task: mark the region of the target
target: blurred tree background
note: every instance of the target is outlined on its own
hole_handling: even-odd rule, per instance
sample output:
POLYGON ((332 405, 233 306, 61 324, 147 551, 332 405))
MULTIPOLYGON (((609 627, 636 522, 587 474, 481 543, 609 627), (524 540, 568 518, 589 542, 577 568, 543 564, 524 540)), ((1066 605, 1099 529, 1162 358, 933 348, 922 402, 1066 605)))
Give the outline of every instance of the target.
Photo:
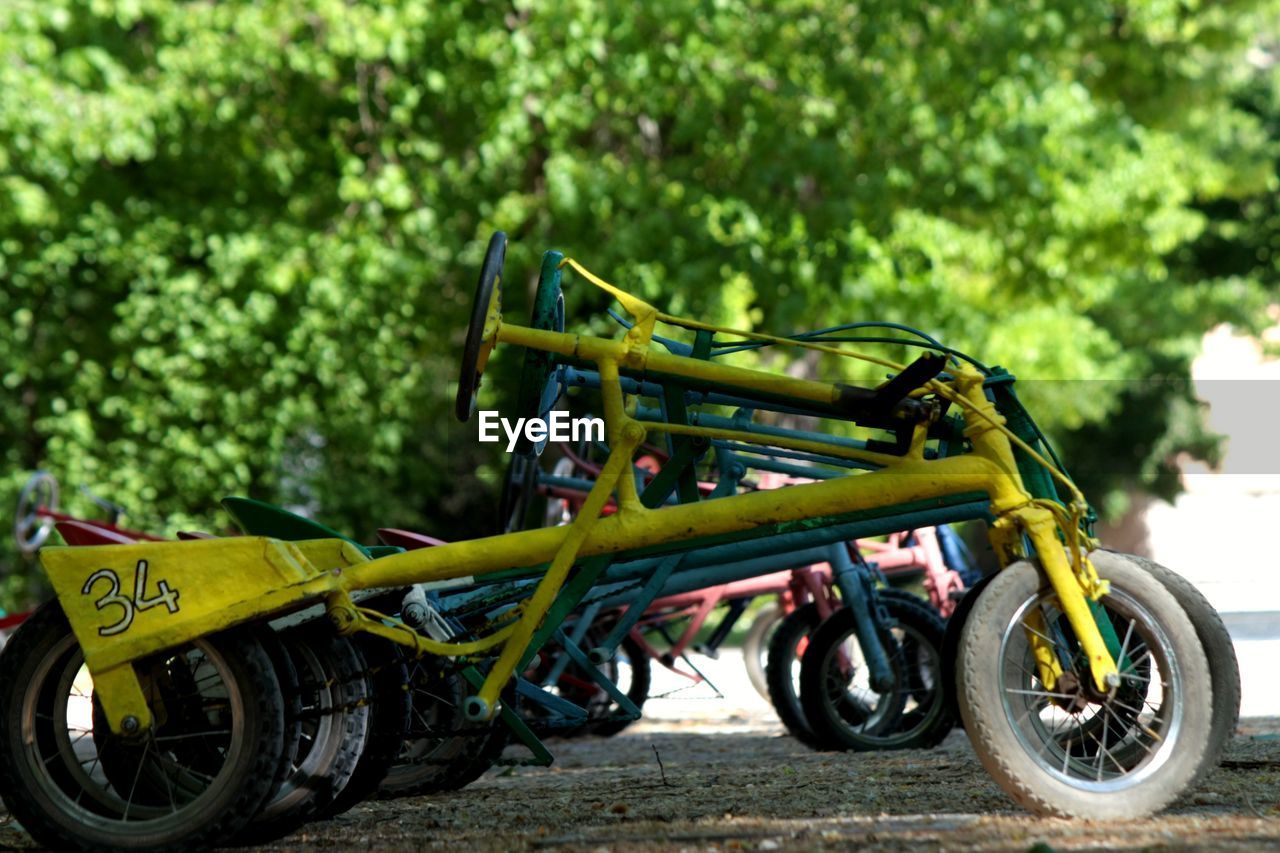
MULTIPOLYGON (((1105 509, 1127 488, 1176 489, 1168 461, 1182 447, 1213 454, 1184 384, 1119 381, 1184 378, 1203 332, 1223 320, 1257 331, 1274 296, 1280 252, 1276 154, 1280 137, 1274 2, 839 2, 816 0, 596 3, 297 0, 6 0, 0 11, 0 499, 6 521, 0 543, 1 605, 12 605, 25 567, 7 530, 18 489, 35 467, 56 472, 70 510, 97 513, 72 487, 83 484, 133 510, 126 522, 158 532, 224 526, 215 502, 233 492, 300 506, 365 540, 380 523, 458 537, 491 532, 500 452, 451 419, 457 357, 479 257, 492 228, 513 236, 507 269, 530 284, 541 250, 554 246, 672 311, 777 332, 875 317, 911 323, 1030 379, 1118 381, 1029 383, 1027 395, 1105 509)), ((579 287, 569 297, 580 318, 605 304, 579 287)), ((510 286, 513 316, 524 316, 528 294, 510 286)), ((486 405, 504 402, 489 382, 486 405)))

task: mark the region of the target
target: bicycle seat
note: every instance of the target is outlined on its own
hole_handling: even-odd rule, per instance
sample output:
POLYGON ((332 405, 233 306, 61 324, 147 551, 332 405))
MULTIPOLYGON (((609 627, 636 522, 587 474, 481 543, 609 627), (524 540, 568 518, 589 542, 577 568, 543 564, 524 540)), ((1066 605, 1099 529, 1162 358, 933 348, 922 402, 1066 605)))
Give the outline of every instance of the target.
POLYGON ((378 528, 378 537, 386 546, 395 546, 405 550, 413 550, 447 544, 445 541, 427 535, 405 530, 393 528, 378 528))
POLYGON ((274 505, 252 499, 234 496, 225 498, 220 503, 245 535, 264 536, 287 541, 319 539, 340 539, 359 549, 365 556, 373 557, 370 548, 320 523, 274 505))
POLYGON ((88 546, 118 544, 136 544, 136 539, 106 528, 88 522, 76 521, 60 521, 55 524, 57 530, 67 544, 73 546, 88 546))

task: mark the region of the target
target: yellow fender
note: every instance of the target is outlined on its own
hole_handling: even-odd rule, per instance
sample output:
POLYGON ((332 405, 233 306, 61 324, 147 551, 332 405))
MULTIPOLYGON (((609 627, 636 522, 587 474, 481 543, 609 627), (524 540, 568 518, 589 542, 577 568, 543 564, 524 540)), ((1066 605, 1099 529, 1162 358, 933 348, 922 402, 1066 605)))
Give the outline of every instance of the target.
POLYGON ((291 543, 264 537, 231 538, 82 547, 49 547, 40 551, 40 561, 51 582, 76 637, 114 732, 135 732, 151 726, 150 714, 132 662, 148 655, 251 620, 301 609, 339 588, 343 568, 366 558, 341 539, 291 543))

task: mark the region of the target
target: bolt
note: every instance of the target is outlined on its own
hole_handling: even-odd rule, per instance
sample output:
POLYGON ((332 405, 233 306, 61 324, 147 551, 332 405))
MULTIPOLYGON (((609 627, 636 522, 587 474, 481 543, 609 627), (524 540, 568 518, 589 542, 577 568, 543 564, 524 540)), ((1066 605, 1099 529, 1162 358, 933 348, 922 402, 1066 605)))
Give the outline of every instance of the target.
POLYGON ((1104 677, 1104 681, 1108 688, 1109 689, 1115 689, 1119 687, 1121 682, 1120 676, 1118 672, 1109 672, 1104 677))
POLYGON ((478 696, 471 696, 464 699, 463 708, 464 717, 471 721, 484 721, 490 719, 490 709, 488 703, 478 696))
POLYGON ((341 634, 349 631, 356 620, 354 613, 343 607, 336 607, 328 611, 327 615, 331 623, 336 631, 341 634))
POLYGON ((137 717, 130 715, 126 715, 121 722, 121 728, 124 733, 129 734, 135 734, 140 728, 140 722, 137 717))
POLYGON ((401 617, 408 624, 416 628, 422 627, 426 622, 427 615, 426 610, 421 604, 415 603, 405 604, 402 610, 401 617))

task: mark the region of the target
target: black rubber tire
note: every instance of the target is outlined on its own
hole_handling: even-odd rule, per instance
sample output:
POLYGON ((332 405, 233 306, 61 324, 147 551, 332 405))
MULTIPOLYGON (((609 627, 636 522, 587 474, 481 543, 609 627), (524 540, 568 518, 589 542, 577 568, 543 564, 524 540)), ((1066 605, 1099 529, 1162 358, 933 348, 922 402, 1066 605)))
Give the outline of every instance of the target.
MULTIPOLYGON (((527 347, 519 382, 516 413, 518 417, 545 419, 564 391, 563 383, 556 375, 557 356, 553 353, 527 347)), ((561 285, 561 262, 564 258, 559 252, 549 251, 543 255, 538 284, 535 291, 529 327, 533 329, 563 333, 565 326, 565 303, 561 285)), ((541 455, 548 442, 545 438, 539 443, 530 442, 522 432, 515 443, 514 454, 535 458, 541 455)))
POLYGON ((827 698, 829 668, 835 659, 835 649, 851 638, 854 631, 853 612, 843 607, 822 623, 813 634, 801 664, 800 701, 806 719, 820 750, 882 750, 932 747, 946 737, 955 724, 942 685, 941 648, 946 625, 937 612, 924 601, 906 592, 880 589, 878 598, 894 624, 906 636, 900 641, 892 636, 892 630, 882 627, 881 634, 903 693, 894 697, 884 726, 866 732, 853 729, 827 698), (917 704, 912 710, 905 709, 910 700, 917 704))
POLYGON ((262 625, 254 634, 268 656, 279 683, 284 705, 284 741, 282 753, 272 785, 271 794, 264 800, 264 804, 272 800, 293 770, 297 761, 302 733, 300 685, 298 673, 291 657, 274 630, 268 625, 262 625))
POLYGON ((819 749, 819 743, 805 716, 795 679, 794 666, 800 644, 811 637, 821 621, 816 604, 808 603, 787 614, 774 630, 769 644, 766 667, 766 682, 770 701, 777 715, 792 736, 811 748, 819 749))
POLYGON ((358 803, 375 794, 398 757, 408 731, 412 706, 409 690, 409 673, 402 647, 388 640, 369 634, 358 634, 353 639, 366 667, 370 693, 369 736, 349 782, 328 806, 320 809, 315 819, 327 819, 345 812, 358 803))
POLYGON ((498 762, 507 746, 512 740, 511 731, 505 723, 495 718, 482 733, 466 735, 468 746, 454 763, 449 766, 442 779, 438 782, 436 790, 443 792, 460 790, 478 779, 498 762))
MULTIPOLYGON (((631 681, 625 693, 630 701, 641 711, 648 698, 652 682, 652 671, 650 658, 641 646, 628 634, 619 645, 619 654, 626 656, 627 662, 631 668, 631 681)), ((616 717, 604 719, 590 725, 589 733, 605 737, 616 735, 631 725, 635 720, 616 717)), ((611 702, 607 714, 612 715, 619 713, 617 706, 611 702)))
POLYGON ((466 721, 460 708, 467 694, 464 680, 454 669, 450 661, 430 656, 408 661, 411 704, 411 723, 399 755, 382 781, 377 795, 382 798, 424 795, 459 789, 480 777, 501 755, 510 738, 510 729, 498 719, 488 726, 466 721), (417 734, 427 730, 450 733, 444 736, 417 734))
POLYGON ((766 700, 770 699, 766 671, 768 650, 770 637, 785 615, 782 609, 777 605, 771 605, 761 610, 754 619, 743 640, 742 649, 744 663, 750 682, 760 696, 766 700))
MULTIPOLYGON (((546 683, 551 667, 556 661, 556 656, 565 653, 557 642, 548 643, 538 655, 534 666, 526 670, 524 678, 544 690, 585 710, 588 716, 579 723, 573 724, 559 717, 558 712, 551 712, 532 702, 525 703, 526 721, 540 737, 551 737, 569 739, 589 734, 593 721, 608 717, 613 711, 613 702, 606 692, 596 684, 592 677, 573 661, 568 661, 556 685, 546 683)), ((598 648, 604 638, 602 630, 594 625, 589 627, 580 646, 586 649, 598 648)), ((619 678, 616 658, 598 666, 606 677, 616 684, 619 678)), ((566 633, 572 633, 572 619, 564 625, 566 633)))
POLYGON ((538 475, 538 457, 527 457, 512 453, 505 473, 499 511, 499 527, 501 533, 509 533, 526 529, 530 509, 536 495, 536 483, 538 475))
POLYGON ((1233 642, 1221 617, 1197 587, 1181 575, 1146 558, 1103 549, 1090 554, 1090 559, 1096 567, 1108 565, 1110 560, 1121 559, 1133 563, 1152 575, 1168 589, 1192 621, 1208 661, 1212 683, 1213 712, 1212 731, 1206 753, 1206 759, 1193 783, 1197 784, 1220 762, 1223 751, 1234 735, 1238 723, 1241 697, 1241 679, 1233 642))
POLYGON ((303 741, 298 766, 273 797, 234 840, 241 844, 262 844, 282 838, 318 816, 333 803, 353 777, 369 735, 369 690, 363 661, 351 640, 334 634, 327 621, 318 620, 287 629, 278 635, 299 672, 300 692, 303 697, 303 741), (316 727, 308 733, 308 724, 316 727))
POLYGON ((481 384, 484 368, 479 362, 484 344, 483 335, 491 299, 496 298, 501 303, 501 285, 507 240, 505 233, 498 231, 491 236, 482 265, 473 301, 471 316, 465 340, 454 413, 460 421, 467 422, 476 410, 476 396, 481 384))
POLYGON ((54 849, 106 853, 129 850, 196 850, 224 843, 254 815, 270 793, 283 749, 284 713, 279 684, 269 658, 251 631, 235 629, 201 638, 197 643, 221 660, 240 701, 227 707, 241 707, 239 737, 230 742, 230 763, 216 772, 217 791, 211 787, 168 817, 149 821, 114 821, 75 805, 50 776, 35 776, 30 761, 24 759, 23 714, 26 701, 42 702, 43 672, 60 663, 68 672, 80 652, 60 606, 54 601, 43 606, 14 634, 0 659, 0 796, 15 819, 40 843, 54 849))
POLYGON ((990 574, 968 588, 948 619, 942 647, 942 660, 943 682, 952 715, 957 721, 957 725, 963 727, 963 721, 960 715, 956 687, 957 658, 961 633, 969 614, 986 586, 996 575, 990 574))
POLYGON ((1189 788, 1202 773, 1211 732, 1213 707, 1209 666, 1194 626, 1172 593, 1145 569, 1124 559, 1094 563, 1100 577, 1110 582, 1111 592, 1100 601, 1112 614, 1128 612, 1144 618, 1137 640, 1150 652, 1162 655, 1155 661, 1170 681, 1165 688, 1170 717, 1153 741, 1149 765, 1118 767, 1122 774, 1101 784, 1071 777, 1045 764, 1044 742, 1037 747, 1023 740, 1038 732, 1015 731, 1015 725, 1034 726, 1037 720, 1005 705, 1030 702, 1021 688, 1001 688, 1005 674, 1025 681, 1025 631, 1015 623, 1024 609, 1052 595, 1036 565, 1023 561, 1002 569, 982 593, 964 627, 958 658, 957 687, 962 714, 975 751, 986 769, 1014 800, 1036 814, 1095 820, 1136 819, 1161 810, 1189 788))

